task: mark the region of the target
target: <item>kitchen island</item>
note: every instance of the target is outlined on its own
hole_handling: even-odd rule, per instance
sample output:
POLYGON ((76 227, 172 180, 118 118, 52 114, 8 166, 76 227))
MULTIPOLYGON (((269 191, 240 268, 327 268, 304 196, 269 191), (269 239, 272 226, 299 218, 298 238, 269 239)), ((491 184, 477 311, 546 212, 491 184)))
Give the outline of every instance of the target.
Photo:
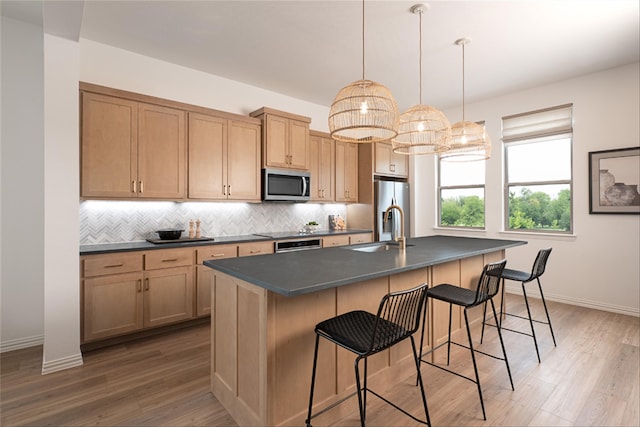
MULTIPOLYGON (((360 309, 376 312, 381 297, 386 293, 409 288, 426 282, 432 285, 446 282, 474 289, 484 264, 504 258, 506 249, 527 243, 522 241, 439 236, 408 239, 405 252, 391 245, 371 244, 243 258, 204 261, 205 265, 214 270, 212 288, 211 391, 240 425, 303 425, 307 406, 315 336, 314 327, 320 321, 354 309, 360 309)), ((314 403, 320 407, 336 401, 354 391, 353 355, 323 341, 319 349, 318 372, 314 403)), ((382 386, 410 374, 413 364, 409 342, 400 345, 371 357, 369 363, 370 384, 382 386)), ((424 350, 446 338, 448 319, 448 305, 430 303, 424 350)), ((459 308, 454 314, 453 329, 461 328, 459 308)), ((474 312, 471 317, 477 321, 482 313, 474 312)), ((335 409, 337 417, 341 409, 335 409)))

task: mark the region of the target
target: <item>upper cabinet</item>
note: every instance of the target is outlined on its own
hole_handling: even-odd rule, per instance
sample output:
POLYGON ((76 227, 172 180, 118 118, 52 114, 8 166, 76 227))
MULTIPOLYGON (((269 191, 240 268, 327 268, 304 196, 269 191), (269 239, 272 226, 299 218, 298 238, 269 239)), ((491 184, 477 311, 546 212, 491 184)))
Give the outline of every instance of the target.
POLYGON ((189 112, 189 131, 188 168, 189 172, 188 199, 231 200, 260 201, 260 125, 249 121, 245 122, 201 113, 189 112))
POLYGON ((250 116, 261 119, 263 128, 262 143, 263 167, 286 168, 305 170, 309 170, 309 128, 310 118, 264 107, 251 113, 250 116))
POLYGON ((377 142, 375 145, 375 174, 380 175, 397 177, 408 178, 409 164, 408 156, 406 155, 395 153, 392 148, 392 144, 388 142, 377 142))
POLYGON ((356 144, 347 142, 335 141, 335 166, 336 170, 335 179, 335 198, 336 202, 358 203, 358 148, 356 144))
POLYGON ((120 199, 141 198, 181 200, 186 196, 186 168, 185 114, 183 110, 129 100, 107 95, 82 92, 81 145, 81 197, 90 198, 116 198, 120 199))
POLYGON ((335 145, 334 141, 328 134, 314 131, 310 131, 309 146, 309 158, 310 160, 309 169, 311 176, 311 200, 317 202, 331 202, 335 201, 334 192, 335 180, 335 145))

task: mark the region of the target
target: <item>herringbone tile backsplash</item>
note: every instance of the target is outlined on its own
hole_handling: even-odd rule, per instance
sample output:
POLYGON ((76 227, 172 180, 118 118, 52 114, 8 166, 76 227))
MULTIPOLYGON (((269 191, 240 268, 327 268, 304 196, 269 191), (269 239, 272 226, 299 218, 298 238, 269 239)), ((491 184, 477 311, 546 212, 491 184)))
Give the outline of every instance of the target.
POLYGON ((346 219, 346 206, 341 204, 281 203, 263 203, 259 204, 241 203, 185 203, 138 201, 83 201, 80 205, 80 245, 92 244, 140 241, 150 238, 157 238, 156 230, 164 228, 180 228, 185 230, 184 236, 188 234, 189 221, 200 219, 202 235, 207 237, 244 235, 267 232, 298 231, 302 225, 310 221, 317 221, 322 229, 328 228, 328 216, 337 214, 346 219))

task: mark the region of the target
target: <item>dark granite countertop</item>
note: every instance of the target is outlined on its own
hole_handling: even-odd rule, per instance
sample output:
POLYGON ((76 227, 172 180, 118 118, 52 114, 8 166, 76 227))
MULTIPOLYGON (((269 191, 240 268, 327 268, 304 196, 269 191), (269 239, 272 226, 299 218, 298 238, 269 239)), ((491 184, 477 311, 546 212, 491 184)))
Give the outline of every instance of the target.
POLYGON ((444 236, 430 236, 407 240, 408 248, 403 252, 396 248, 375 252, 364 252, 353 249, 371 246, 372 243, 350 246, 320 249, 240 258, 217 260, 208 260, 203 263, 209 267, 266 289, 288 297, 300 295, 385 276, 514 247, 526 244, 526 241, 444 236))
POLYGON ((318 230, 313 233, 300 233, 295 231, 287 232, 267 232, 248 235, 228 236, 214 236, 213 240, 203 241, 184 239, 167 243, 156 244, 146 241, 142 241, 111 243, 84 245, 80 245, 80 255, 90 255, 133 251, 178 248, 194 246, 199 246, 234 243, 244 243, 260 241, 277 240, 282 240, 296 238, 309 238, 336 235, 365 233, 372 232, 372 230, 350 229, 345 230, 318 230))

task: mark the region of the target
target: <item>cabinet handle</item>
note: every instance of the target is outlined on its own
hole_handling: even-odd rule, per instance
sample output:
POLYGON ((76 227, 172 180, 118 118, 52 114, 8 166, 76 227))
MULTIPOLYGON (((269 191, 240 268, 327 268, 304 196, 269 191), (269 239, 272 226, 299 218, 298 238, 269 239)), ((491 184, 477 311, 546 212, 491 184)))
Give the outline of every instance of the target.
POLYGON ((214 257, 221 257, 225 255, 224 253, 219 253, 215 254, 213 254, 211 255, 212 259, 214 257))
POLYGON ((163 259, 162 262, 175 262, 179 259, 175 258, 173 259, 163 259))
POLYGON ((137 291, 139 294, 142 290, 141 279, 138 279, 137 282, 137 291))
POLYGON ((132 193, 136 193, 137 192, 137 188, 136 181, 134 180, 132 180, 132 184, 131 189, 132 187, 132 193))
POLYGON ((144 184, 142 180, 141 179, 139 183, 140 189, 140 193, 143 193, 144 189, 144 184))
POLYGON ((251 255, 252 254, 259 253, 262 251, 260 250, 250 250, 251 255))
POLYGON ((119 264, 107 265, 103 268, 111 268, 122 267, 123 265, 123 263, 121 263, 119 264))
POLYGON ((145 291, 148 291, 149 289, 149 280, 147 277, 145 280, 145 291))
POLYGON ((229 183, 228 188, 228 196, 231 196, 231 186, 229 183))

